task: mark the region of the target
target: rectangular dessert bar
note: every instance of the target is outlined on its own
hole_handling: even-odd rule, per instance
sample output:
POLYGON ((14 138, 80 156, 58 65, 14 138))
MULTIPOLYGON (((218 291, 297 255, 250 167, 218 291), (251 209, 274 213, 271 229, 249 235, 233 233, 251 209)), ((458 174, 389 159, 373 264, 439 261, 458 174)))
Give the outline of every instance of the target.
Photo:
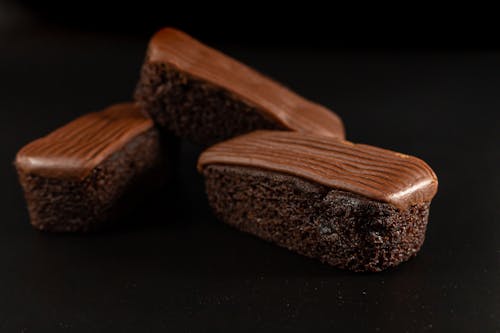
POLYGON ((137 101, 156 123, 176 135, 202 145, 208 145, 258 129, 267 129, 290 130, 320 134, 325 136, 344 138, 344 128, 341 120, 333 111, 307 100, 281 85, 239 62, 199 42, 182 32, 171 28, 164 28, 155 34, 150 42, 145 61, 135 95, 137 101))
POLYGON ((117 217, 126 204, 133 207, 136 199, 163 182, 167 174, 166 157, 169 153, 152 121, 141 113, 137 105, 130 103, 125 103, 112 106, 100 112, 89 113, 75 120, 44 137, 29 143, 18 152, 15 163, 27 203, 32 225, 38 229, 52 231, 87 231, 101 226, 117 217))
POLYGON ((217 144, 207 149, 199 158, 198 169, 204 176, 209 202, 217 216, 223 221, 239 229, 304 255, 315 258, 335 266, 355 271, 379 271, 398 264, 414 256, 424 241, 430 203, 437 190, 437 177, 425 162, 417 158, 370 146, 304 133, 272 131, 258 131, 217 144))

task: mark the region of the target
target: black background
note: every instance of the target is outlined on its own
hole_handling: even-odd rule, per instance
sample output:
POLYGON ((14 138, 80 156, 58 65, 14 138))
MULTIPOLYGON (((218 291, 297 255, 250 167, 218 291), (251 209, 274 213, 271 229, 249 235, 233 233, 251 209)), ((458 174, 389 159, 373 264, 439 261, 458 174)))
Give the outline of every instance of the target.
POLYGON ((481 31, 450 23, 428 25, 428 17, 409 21, 401 14, 395 21, 374 15, 367 21, 366 16, 295 8, 294 14, 263 11, 261 7, 246 8, 244 17, 236 6, 230 14, 202 8, 194 12, 164 4, 152 11, 153 2, 108 9, 93 1, 60 7, 50 0, 42 5, 26 2, 0 2, 0 146, 3 219, 0 224, 0 332, 109 331, 132 332, 155 331, 263 331, 472 332, 499 332, 500 294, 499 204, 500 58, 497 41, 481 31), (183 143, 178 182, 145 207, 139 207, 114 230, 90 235, 41 234, 30 227, 23 197, 12 164, 16 151, 26 143, 91 110, 96 110, 131 97, 149 36, 158 26, 175 25, 288 85, 305 96, 336 110, 345 121, 348 139, 420 156, 434 168, 440 180, 439 192, 432 205, 426 243, 416 258, 394 269, 376 274, 358 274, 342 271, 292 253, 236 231, 214 219, 204 197, 202 180, 194 168, 199 148, 183 143))

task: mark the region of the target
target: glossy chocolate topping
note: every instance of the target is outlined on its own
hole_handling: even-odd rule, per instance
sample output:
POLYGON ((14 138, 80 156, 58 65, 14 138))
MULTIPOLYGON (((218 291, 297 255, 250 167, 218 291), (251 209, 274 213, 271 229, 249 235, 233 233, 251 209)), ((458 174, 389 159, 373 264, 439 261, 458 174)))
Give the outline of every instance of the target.
POLYGON ((304 178, 329 187, 349 191, 379 201, 387 202, 401 209, 406 208, 410 205, 431 200, 437 191, 437 177, 431 168, 423 161, 414 157, 362 144, 356 144, 315 135, 280 131, 257 131, 218 144, 207 149, 200 157, 198 163, 199 172, 205 165, 214 164, 248 166, 280 172, 304 178))
POLYGON ((48 177, 58 178, 83 179, 95 167, 105 159, 125 145, 133 138, 153 127, 152 121, 141 113, 137 106, 131 103, 123 103, 114 105, 100 112, 89 113, 75 120, 44 137, 31 142, 20 150, 16 157, 16 166, 26 172, 48 177))
POLYGON ((164 28, 155 34, 149 43, 148 58, 149 62, 165 63, 191 75, 212 83, 230 91, 252 105, 256 106, 259 111, 263 110, 270 117, 291 130, 320 134, 325 136, 345 138, 344 130, 342 122, 336 114, 324 107, 304 99, 288 89, 241 63, 199 42, 182 32, 171 28, 164 28))

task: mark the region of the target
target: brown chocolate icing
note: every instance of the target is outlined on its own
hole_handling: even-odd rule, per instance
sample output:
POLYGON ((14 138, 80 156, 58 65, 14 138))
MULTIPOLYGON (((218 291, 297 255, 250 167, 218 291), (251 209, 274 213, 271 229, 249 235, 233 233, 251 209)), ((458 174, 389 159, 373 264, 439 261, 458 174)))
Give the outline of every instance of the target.
POLYGON ((89 113, 75 120, 44 137, 31 142, 20 150, 16 157, 16 165, 24 171, 46 177, 58 178, 83 179, 94 168, 105 159, 125 145, 133 138, 151 128, 153 124, 151 120, 143 115, 137 106, 131 103, 115 104, 100 112, 89 113))
POLYGON ((343 123, 336 114, 324 107, 302 98, 290 90, 241 63, 201 43, 182 32, 171 28, 164 28, 155 34, 150 42, 147 61, 152 62, 165 63, 191 75, 219 86, 231 92, 266 114, 288 129, 319 134, 326 136, 345 138, 343 123))
POLYGON ((198 163, 199 172, 206 165, 213 164, 246 166, 286 173, 316 182, 334 188, 356 193, 375 200, 390 203, 402 210, 413 204, 430 201, 436 193, 438 184, 436 175, 424 161, 414 157, 371 146, 333 139, 311 134, 279 131, 257 131, 218 144, 207 149, 200 157, 198 163))

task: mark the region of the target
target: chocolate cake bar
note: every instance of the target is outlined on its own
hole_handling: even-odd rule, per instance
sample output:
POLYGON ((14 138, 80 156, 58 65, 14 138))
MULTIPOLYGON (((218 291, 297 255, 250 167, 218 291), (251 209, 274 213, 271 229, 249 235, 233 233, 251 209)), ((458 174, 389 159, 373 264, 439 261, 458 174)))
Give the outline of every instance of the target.
POLYGON ((125 103, 112 106, 103 111, 87 114, 75 120, 44 137, 34 141, 24 147, 18 152, 15 163, 25 195, 32 225, 40 230, 57 231, 87 231, 106 224, 125 211, 126 207, 134 207, 136 200, 143 196, 147 191, 156 187, 164 182, 168 173, 165 161, 168 151, 152 121, 141 113, 137 105, 125 103))
POLYGON ((150 41, 147 54, 135 95, 137 101, 156 123, 176 135, 202 145, 210 145, 220 141, 258 129, 290 130, 313 133, 330 137, 344 138, 344 128, 341 120, 334 112, 303 98, 281 85, 237 61, 199 42, 182 32, 171 28, 165 28, 156 33, 150 41))
POLYGON ((357 271, 379 271, 398 264, 415 255, 424 241, 430 203, 437 190, 437 178, 431 168, 420 159, 383 149, 315 135, 293 132, 267 131, 257 131, 218 144, 207 149, 199 158, 198 169, 204 176, 209 202, 217 216, 223 221, 239 229, 299 253, 341 268, 357 271))

